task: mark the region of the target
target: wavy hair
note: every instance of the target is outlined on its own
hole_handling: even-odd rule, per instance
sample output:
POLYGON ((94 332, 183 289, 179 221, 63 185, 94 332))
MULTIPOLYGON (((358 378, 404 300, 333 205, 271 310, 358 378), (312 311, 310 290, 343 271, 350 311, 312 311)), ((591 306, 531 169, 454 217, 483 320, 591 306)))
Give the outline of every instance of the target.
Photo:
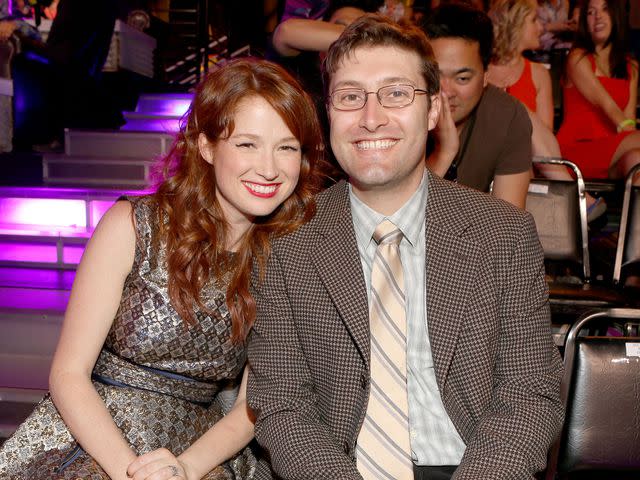
POLYGON ((292 194, 270 215, 259 217, 241 239, 226 293, 226 302, 231 315, 233 341, 243 343, 255 319, 256 307, 250 292, 251 271, 255 260, 261 279, 270 250, 270 240, 293 231, 315 214, 314 196, 321 188, 324 157, 321 129, 313 102, 298 83, 281 67, 270 62, 254 59, 242 59, 234 61, 207 75, 197 88, 191 107, 170 151, 158 167, 159 182, 154 197, 158 207, 158 242, 164 242, 167 254, 168 290, 174 308, 187 323, 196 324, 194 309, 196 305, 207 311, 199 294, 211 278, 221 281, 228 268, 228 254, 225 249, 229 226, 216 196, 215 157, 211 165, 204 160, 198 147, 198 137, 202 132, 212 143, 230 136, 234 129, 234 116, 240 101, 253 96, 262 98, 273 107, 301 145, 302 159, 299 180, 292 194))
MULTIPOLYGON (((611 33, 605 45, 611 45, 609 60, 609 66, 612 78, 629 79, 628 63, 630 50, 630 44, 628 30, 628 21, 624 5, 622 0, 606 0, 607 7, 611 20, 611 33)), ((580 12, 574 48, 581 48, 588 54, 595 54, 595 45, 588 28, 587 18, 588 14, 589 0, 582 0, 580 7, 580 12)))
POLYGON ((515 58, 518 54, 518 47, 522 37, 522 33, 526 18, 534 9, 530 0, 495 0, 488 14, 492 21, 493 25, 494 42, 493 51, 493 60, 497 63, 505 63, 515 58))

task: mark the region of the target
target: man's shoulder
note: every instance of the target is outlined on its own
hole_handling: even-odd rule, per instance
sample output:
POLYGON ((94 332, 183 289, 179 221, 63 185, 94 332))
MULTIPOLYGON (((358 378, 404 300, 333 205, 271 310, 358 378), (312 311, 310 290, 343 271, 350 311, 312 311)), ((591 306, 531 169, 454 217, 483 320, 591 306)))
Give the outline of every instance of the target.
POLYGON ((513 238, 513 234, 518 236, 523 224, 531 221, 529 213, 516 207, 510 203, 483 192, 433 176, 429 186, 428 209, 435 222, 446 228, 454 228, 468 233, 477 238, 497 239, 503 237, 513 238))

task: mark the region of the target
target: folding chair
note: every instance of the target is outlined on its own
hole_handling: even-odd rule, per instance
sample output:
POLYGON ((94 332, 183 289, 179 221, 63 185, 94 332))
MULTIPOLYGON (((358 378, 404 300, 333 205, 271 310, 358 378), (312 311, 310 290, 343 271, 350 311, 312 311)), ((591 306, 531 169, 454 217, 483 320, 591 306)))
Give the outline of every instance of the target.
POLYGON ((640 309, 607 309, 586 314, 572 327, 567 337, 564 360, 565 370, 561 390, 561 396, 566 409, 565 423, 560 437, 552 449, 546 479, 613 479, 620 480, 640 477, 640 337, 622 336, 606 336, 612 323, 620 325, 619 335, 640 322, 640 309))
MULTIPOLYGON (((633 266, 638 266, 640 263, 640 187, 633 185, 633 177, 636 172, 640 172, 640 165, 636 165, 626 177, 622 209, 620 221, 620 226, 613 276, 613 284, 618 285, 624 282, 626 270, 633 266)), ((635 298, 630 300, 636 305, 640 305, 640 299, 635 298)), ((635 289, 636 298, 639 292, 635 289)))
MULTIPOLYGON (((624 297, 615 290, 591 283, 591 268, 588 241, 588 230, 585 188, 583 177, 577 165, 565 159, 534 157, 533 162, 568 166, 575 174, 575 180, 570 181, 536 178, 531 181, 527 198, 526 208, 534 217, 538 233, 543 249, 547 266, 557 263, 577 265, 581 268, 572 284, 553 281, 549 283, 549 296, 554 323, 573 322, 579 316, 589 310, 596 308, 607 308, 626 305, 624 297)), ((565 340, 561 337, 556 340, 556 345, 563 345, 565 340)))

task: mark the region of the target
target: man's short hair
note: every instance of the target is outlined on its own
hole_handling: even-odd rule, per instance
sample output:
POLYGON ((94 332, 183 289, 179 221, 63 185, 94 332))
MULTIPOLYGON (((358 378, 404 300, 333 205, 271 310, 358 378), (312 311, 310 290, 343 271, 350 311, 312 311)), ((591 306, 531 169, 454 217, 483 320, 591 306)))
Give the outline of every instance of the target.
POLYGON ((410 25, 401 25, 384 16, 377 14, 369 14, 361 17, 351 23, 329 49, 323 63, 322 73, 325 95, 329 94, 330 81, 332 76, 340 67, 341 62, 359 48, 393 47, 416 53, 421 60, 421 72, 424 78, 429 98, 440 91, 439 73, 432 49, 424 33, 417 27, 410 25))
POLYGON ((434 40, 440 38, 461 38, 468 41, 478 42, 483 65, 486 70, 492 57, 493 41, 493 28, 491 20, 486 13, 463 3, 454 2, 442 5, 434 10, 423 22, 423 29, 429 39, 434 40))

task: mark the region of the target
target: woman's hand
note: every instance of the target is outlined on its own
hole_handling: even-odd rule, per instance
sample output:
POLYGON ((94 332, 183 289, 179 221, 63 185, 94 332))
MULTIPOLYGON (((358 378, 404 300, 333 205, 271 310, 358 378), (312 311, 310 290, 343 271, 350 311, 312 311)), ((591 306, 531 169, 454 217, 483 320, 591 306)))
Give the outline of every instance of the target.
POLYGON ((140 456, 127 467, 127 475, 135 480, 192 480, 192 478, 188 473, 188 466, 182 462, 167 449, 163 448, 146 453, 140 456))

